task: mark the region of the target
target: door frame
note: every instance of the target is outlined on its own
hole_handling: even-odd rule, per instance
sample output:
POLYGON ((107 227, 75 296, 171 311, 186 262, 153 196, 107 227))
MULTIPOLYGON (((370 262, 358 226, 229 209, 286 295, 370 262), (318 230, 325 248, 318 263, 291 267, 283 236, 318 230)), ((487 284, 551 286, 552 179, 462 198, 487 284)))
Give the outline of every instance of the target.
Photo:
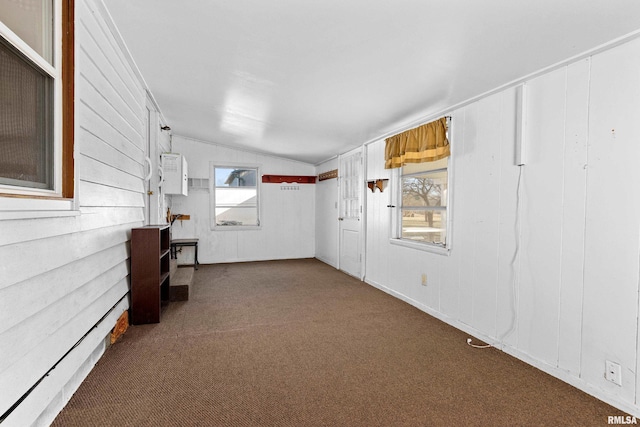
POLYGON ((342 223, 339 218, 341 217, 343 210, 343 178, 341 174, 342 168, 342 160, 359 152, 361 161, 359 182, 360 220, 358 221, 359 225, 358 235, 359 255, 359 273, 356 277, 360 280, 364 280, 365 275, 366 255, 366 242, 365 238, 366 230, 365 222, 366 214, 366 197, 364 180, 366 175, 366 150, 361 146, 347 152, 343 153, 338 156, 338 218, 335 219, 338 221, 337 234, 338 232, 337 247, 337 268, 347 274, 351 274, 343 270, 341 261, 342 253, 342 223))
POLYGON ((161 194, 161 188, 160 181, 162 177, 159 172, 160 164, 159 141, 160 125, 159 114, 152 99, 147 95, 145 106, 146 118, 145 123, 146 127, 145 132, 145 167, 151 167, 148 172, 144 172, 146 177, 144 198, 145 204, 144 212, 145 218, 145 224, 157 224, 164 223, 160 210, 161 194))

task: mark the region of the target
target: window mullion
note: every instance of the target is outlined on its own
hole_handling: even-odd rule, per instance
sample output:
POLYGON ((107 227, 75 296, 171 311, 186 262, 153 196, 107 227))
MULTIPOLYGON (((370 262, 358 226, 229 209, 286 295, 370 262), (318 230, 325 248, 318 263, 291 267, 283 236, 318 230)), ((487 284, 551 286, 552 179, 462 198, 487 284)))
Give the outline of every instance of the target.
POLYGON ((25 42, 21 39, 10 29, 6 25, 0 21, 0 35, 11 45, 43 71, 51 77, 55 79, 58 78, 58 73, 55 66, 52 65, 25 42))

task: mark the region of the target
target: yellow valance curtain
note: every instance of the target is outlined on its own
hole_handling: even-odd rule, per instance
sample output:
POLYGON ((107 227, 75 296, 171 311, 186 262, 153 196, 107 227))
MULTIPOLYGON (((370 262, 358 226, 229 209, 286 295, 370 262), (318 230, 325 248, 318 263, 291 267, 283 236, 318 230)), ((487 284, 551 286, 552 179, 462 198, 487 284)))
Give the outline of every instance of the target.
POLYGON ((409 163, 419 163, 435 161, 450 156, 450 151, 449 142, 446 135, 447 127, 447 119, 444 117, 437 120, 396 135, 386 139, 385 158, 385 169, 397 168, 409 163))

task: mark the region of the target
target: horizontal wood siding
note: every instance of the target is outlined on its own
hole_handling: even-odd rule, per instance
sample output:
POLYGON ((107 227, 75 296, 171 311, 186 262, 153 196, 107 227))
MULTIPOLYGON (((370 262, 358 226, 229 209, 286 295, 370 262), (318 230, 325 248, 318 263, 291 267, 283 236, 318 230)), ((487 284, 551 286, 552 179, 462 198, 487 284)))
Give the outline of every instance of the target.
POLYGON ((75 172, 78 190, 79 214, 74 216, 36 219, 0 220, 0 300, 3 304, 0 317, 0 413, 4 413, 88 333, 83 345, 69 353, 56 369, 56 375, 45 379, 5 421, 10 425, 28 425, 56 398, 60 407, 70 394, 60 392, 68 382, 78 384, 77 374, 85 375, 89 368, 86 364, 96 348, 111 328, 116 319, 128 306, 126 295, 129 289, 129 249, 130 229, 144 224, 143 194, 145 115, 145 91, 113 35, 100 4, 91 0, 76 2, 76 111, 75 172), (94 328, 108 312, 101 326, 94 328))

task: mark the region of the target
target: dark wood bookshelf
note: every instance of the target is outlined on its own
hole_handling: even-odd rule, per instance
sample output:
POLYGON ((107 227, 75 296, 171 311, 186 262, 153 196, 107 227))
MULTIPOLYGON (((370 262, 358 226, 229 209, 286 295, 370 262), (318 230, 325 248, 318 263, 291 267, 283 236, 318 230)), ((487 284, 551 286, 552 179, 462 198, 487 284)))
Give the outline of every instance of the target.
POLYGON ((165 225, 151 225, 132 229, 131 242, 131 303, 130 316, 132 324, 160 323, 162 305, 169 302, 170 270, 170 224, 165 225))

